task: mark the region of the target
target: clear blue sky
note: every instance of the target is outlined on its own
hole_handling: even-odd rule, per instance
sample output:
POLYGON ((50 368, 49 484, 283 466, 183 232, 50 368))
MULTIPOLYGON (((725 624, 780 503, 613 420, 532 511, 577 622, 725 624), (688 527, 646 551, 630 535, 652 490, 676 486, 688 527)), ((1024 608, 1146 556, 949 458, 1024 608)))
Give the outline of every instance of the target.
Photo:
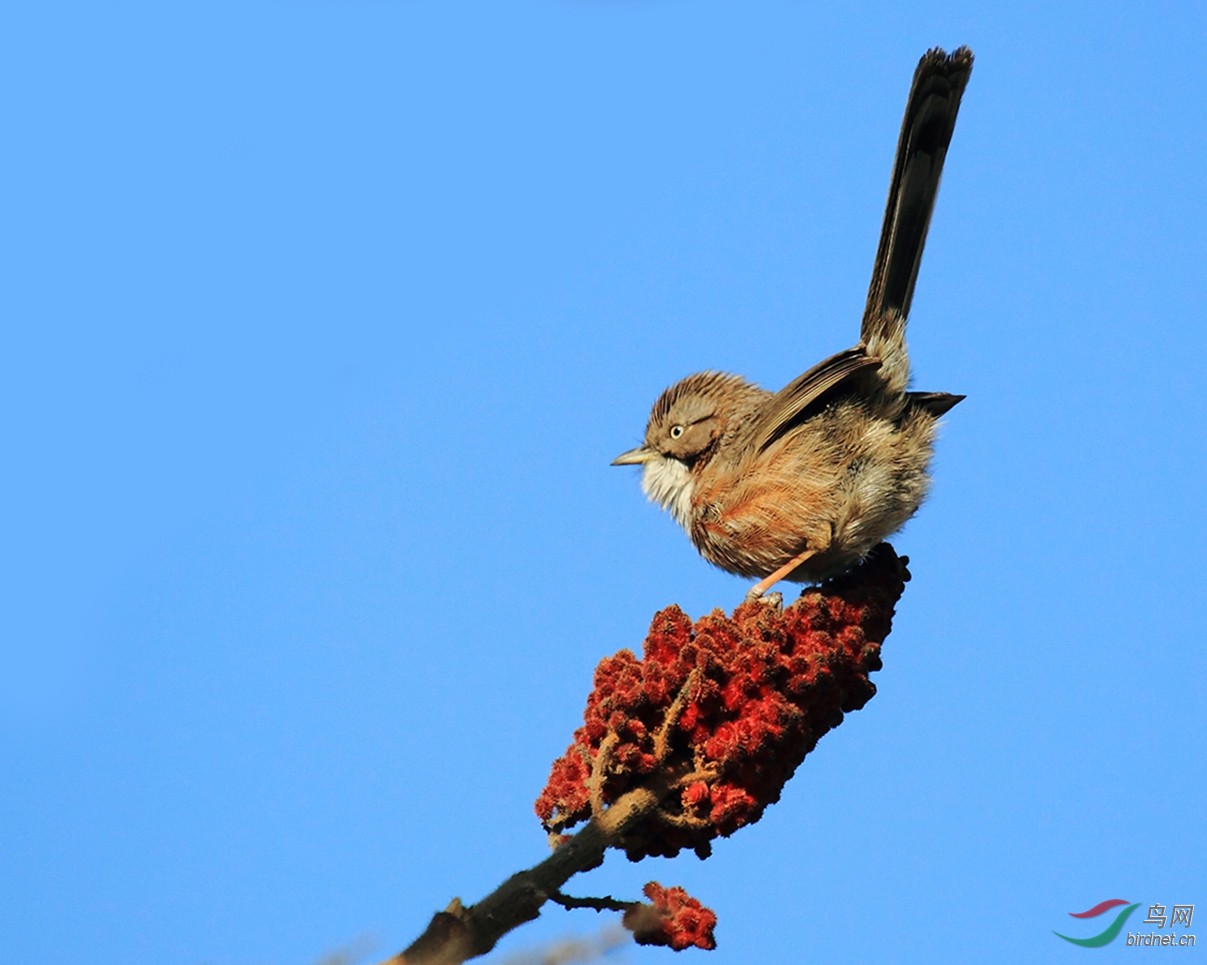
MULTIPOLYGON (((607 463, 639 439, 650 404, 663 386, 698 368, 729 368, 774 388, 856 338, 902 108, 915 61, 928 46, 969 44, 977 52, 917 290, 910 333, 919 388, 967 393, 946 422, 933 498, 895 543, 914 563, 872 704, 823 741, 760 823, 721 843, 710 861, 609 862, 573 889, 634 897, 649 878, 685 886, 720 914, 718 952, 692 962, 1131 961, 1121 945, 1089 953, 1051 935, 1094 931, 1067 916, 1105 899, 1198 905, 1199 959, 1207 942, 1204 367, 1207 248, 1207 16, 1201 3, 1089 4, 598 2, 65 2, 15 5, 6 17, 2 373, 4 485, 0 705, 0 956, 4 961, 304 965, 353 944, 371 961, 405 945, 454 894, 470 902, 547 852, 531 804, 578 721, 597 659, 640 640, 655 609, 675 601, 694 614, 738 603, 746 584, 705 565, 673 522, 642 500, 635 473, 607 463)), ((550 909, 498 953, 604 927, 592 913, 550 909)), ((670 962, 667 949, 630 949, 618 962, 670 962)))

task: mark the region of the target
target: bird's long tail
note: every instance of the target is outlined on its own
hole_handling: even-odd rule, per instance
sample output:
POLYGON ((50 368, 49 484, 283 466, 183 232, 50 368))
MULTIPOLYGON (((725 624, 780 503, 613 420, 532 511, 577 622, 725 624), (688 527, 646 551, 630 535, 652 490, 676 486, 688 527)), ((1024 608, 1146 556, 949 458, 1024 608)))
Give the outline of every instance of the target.
MULTIPOLYGON (((931 215, 935 203, 946 153, 952 136, 962 96, 972 68, 973 56, 969 49, 961 46, 949 55, 936 47, 925 54, 918 64, 907 101, 892 174, 887 205, 861 329, 862 342, 871 354, 883 359, 890 370, 899 355, 902 381, 908 379, 908 364, 904 355, 904 324, 908 315, 931 215)), ((895 373, 886 370, 883 374, 892 379, 895 373)))

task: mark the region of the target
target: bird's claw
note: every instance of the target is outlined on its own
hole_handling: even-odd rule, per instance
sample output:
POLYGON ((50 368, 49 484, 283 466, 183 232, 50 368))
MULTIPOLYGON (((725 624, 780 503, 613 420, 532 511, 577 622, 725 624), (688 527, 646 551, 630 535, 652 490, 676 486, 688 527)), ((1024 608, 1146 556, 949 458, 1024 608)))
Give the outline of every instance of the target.
POLYGON ((756 592, 756 588, 752 588, 745 596, 744 602, 749 603, 754 602, 758 602, 771 607, 777 610, 781 610, 783 606, 783 599, 782 594, 778 591, 770 593, 756 592))

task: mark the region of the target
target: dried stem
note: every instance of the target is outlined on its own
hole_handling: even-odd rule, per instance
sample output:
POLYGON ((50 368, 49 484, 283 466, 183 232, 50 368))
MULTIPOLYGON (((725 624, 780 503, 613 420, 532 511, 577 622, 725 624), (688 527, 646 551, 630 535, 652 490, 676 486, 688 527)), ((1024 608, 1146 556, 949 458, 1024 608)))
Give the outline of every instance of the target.
POLYGON ((690 696, 698 690, 702 675, 700 669, 695 667, 689 674, 666 713, 663 721, 654 738, 654 754, 659 763, 664 763, 670 751, 670 737, 672 729, 676 726, 690 696))

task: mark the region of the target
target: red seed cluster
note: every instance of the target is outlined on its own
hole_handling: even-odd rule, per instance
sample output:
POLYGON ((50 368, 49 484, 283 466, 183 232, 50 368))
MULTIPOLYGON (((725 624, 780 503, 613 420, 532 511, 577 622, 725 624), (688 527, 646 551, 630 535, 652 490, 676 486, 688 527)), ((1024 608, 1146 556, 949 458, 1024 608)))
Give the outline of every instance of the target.
POLYGON ((719 609, 693 623, 676 605, 655 615, 640 659, 626 649, 598 664, 584 719, 570 747, 554 764, 548 784, 535 804, 537 813, 548 831, 557 832, 608 809, 628 791, 642 787, 657 794, 659 805, 625 828, 617 844, 635 861, 648 855, 672 856, 687 847, 706 857, 714 840, 758 819, 820 738, 843 720, 843 713, 861 708, 876 692, 867 675, 880 668, 880 645, 890 630, 893 609, 910 575, 889 545, 881 544, 859 567, 806 592, 786 610, 765 602, 744 603, 728 618, 719 609))
POLYGON ((625 926, 631 930, 637 944, 669 946, 677 952, 693 946, 708 950, 716 949, 714 933, 717 918, 715 913, 690 895, 681 887, 664 888, 656 882, 650 882, 642 889, 651 904, 638 904, 626 911, 623 919, 625 926))

